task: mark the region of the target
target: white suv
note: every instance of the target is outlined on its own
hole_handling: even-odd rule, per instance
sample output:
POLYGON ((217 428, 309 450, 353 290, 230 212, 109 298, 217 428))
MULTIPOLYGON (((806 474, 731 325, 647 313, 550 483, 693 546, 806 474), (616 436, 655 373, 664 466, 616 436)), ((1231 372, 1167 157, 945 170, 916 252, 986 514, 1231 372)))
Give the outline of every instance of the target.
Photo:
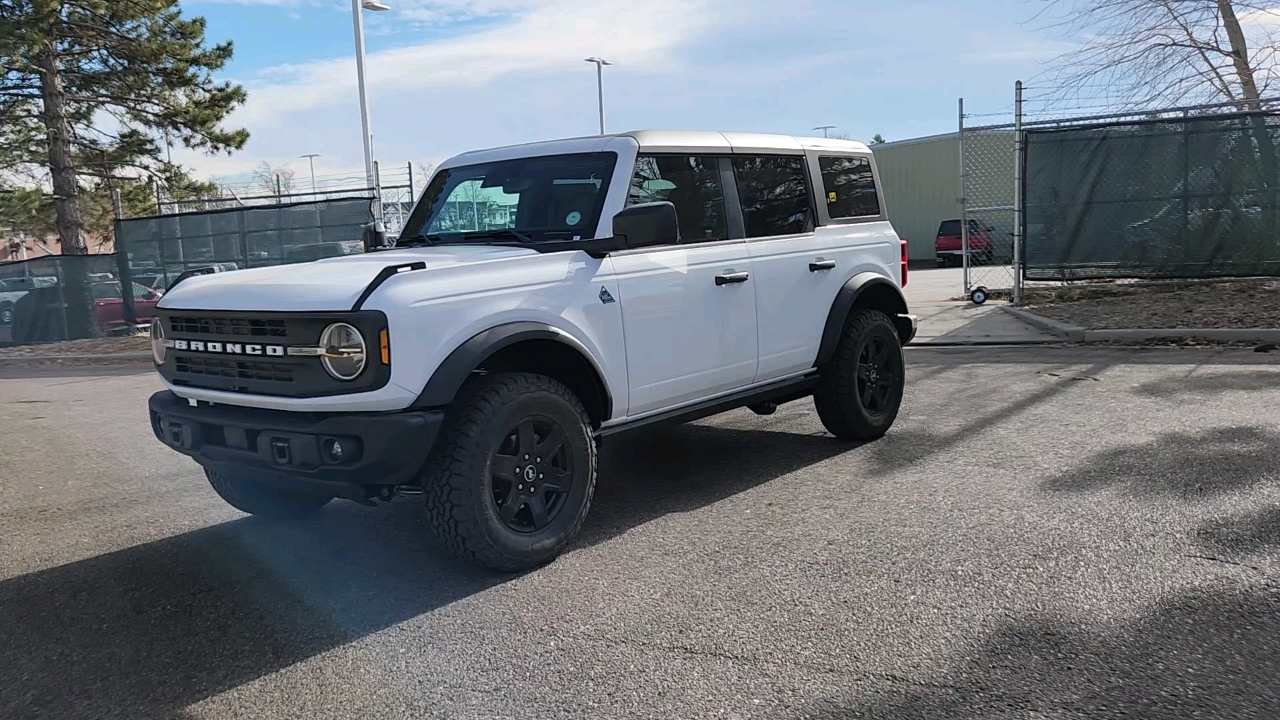
POLYGON ((821 423, 838 438, 869 441, 886 433, 896 417, 904 388, 904 345, 916 332, 901 289, 907 280, 906 251, 887 219, 873 156, 865 145, 846 141, 732 133, 648 131, 470 152, 451 159, 438 169, 392 248, 368 231, 365 254, 305 263, 182 278, 160 301, 151 333, 156 365, 168 388, 149 399, 152 426, 159 440, 199 461, 218 494, 248 514, 305 517, 338 496, 368 505, 402 494, 421 494, 443 544, 480 564, 505 571, 529 568, 553 559, 579 530, 593 495, 600 440, 626 431, 692 420, 743 406, 765 415, 782 403, 813 395, 821 423))

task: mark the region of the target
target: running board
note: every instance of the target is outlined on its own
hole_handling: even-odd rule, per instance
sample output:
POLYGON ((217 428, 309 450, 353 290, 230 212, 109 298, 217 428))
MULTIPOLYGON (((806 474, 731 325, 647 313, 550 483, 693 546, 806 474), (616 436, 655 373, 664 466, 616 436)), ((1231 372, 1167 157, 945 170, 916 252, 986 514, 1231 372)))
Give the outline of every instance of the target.
POLYGON ((815 373, 806 376, 778 381, 736 392, 710 400, 658 413, 597 430, 596 437, 602 438, 639 430, 686 423, 757 403, 770 402, 779 405, 809 396, 819 381, 819 376, 815 373))

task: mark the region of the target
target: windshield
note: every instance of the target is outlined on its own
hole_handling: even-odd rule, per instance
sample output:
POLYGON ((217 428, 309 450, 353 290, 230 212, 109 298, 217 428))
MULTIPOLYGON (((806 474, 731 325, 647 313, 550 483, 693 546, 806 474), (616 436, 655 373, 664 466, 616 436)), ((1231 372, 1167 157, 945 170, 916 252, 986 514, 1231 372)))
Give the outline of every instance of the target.
POLYGON ((443 242, 463 242, 493 239, 508 241, 521 235, 533 241, 593 238, 617 158, 614 152, 593 153, 525 158, 444 169, 434 176, 407 222, 401 237, 432 236, 443 242))

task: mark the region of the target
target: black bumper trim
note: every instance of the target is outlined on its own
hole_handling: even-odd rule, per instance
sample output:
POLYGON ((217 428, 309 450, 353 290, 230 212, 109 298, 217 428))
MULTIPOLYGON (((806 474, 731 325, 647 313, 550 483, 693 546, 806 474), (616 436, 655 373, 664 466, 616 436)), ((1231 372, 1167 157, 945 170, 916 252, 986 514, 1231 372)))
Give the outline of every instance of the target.
POLYGON ((305 487, 339 497, 366 498, 363 485, 409 485, 429 454, 445 417, 442 410, 383 413, 301 413, 202 403, 194 407, 167 389, 150 396, 149 409, 153 432, 163 444, 198 461, 202 466, 283 486, 305 487), (341 463, 328 460, 323 451, 326 439, 337 439, 345 447, 341 463))

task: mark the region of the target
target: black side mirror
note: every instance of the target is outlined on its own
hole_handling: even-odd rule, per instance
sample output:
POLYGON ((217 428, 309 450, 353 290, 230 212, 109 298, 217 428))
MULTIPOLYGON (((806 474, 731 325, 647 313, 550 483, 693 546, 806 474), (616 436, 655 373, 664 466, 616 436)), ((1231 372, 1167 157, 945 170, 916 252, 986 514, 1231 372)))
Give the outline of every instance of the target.
POLYGON ((624 236, 626 248, 635 248, 679 244, 680 238, 678 215, 674 204, 668 201, 662 201, 635 205, 627 208, 615 215, 613 219, 613 231, 616 236, 624 236))
POLYGON ((387 246, 386 234, 381 222, 376 220, 374 222, 364 225, 362 233, 362 241, 364 252, 372 252, 387 246))

